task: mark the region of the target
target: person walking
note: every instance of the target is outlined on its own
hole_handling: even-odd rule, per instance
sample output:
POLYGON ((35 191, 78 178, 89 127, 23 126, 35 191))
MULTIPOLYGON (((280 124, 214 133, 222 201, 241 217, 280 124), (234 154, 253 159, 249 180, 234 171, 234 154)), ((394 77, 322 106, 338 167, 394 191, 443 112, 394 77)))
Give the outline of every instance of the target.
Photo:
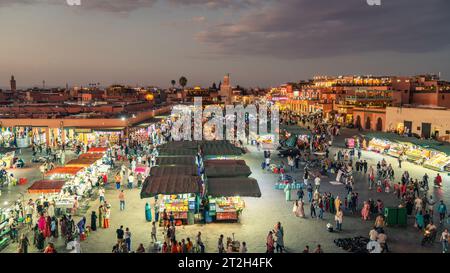
POLYGON ((151 222, 152 221, 152 217, 151 208, 148 202, 147 202, 145 206, 145 217, 147 222, 151 222))
POLYGON ((343 214, 343 213, 342 209, 338 208, 335 216, 336 226, 336 230, 341 231, 342 231, 343 214))
POLYGON ((317 175, 314 180, 315 186, 315 190, 320 191, 320 189, 321 179, 319 175, 317 175))
POLYGON ((440 242, 441 240, 442 248, 442 253, 446 253, 448 252, 448 248, 449 236, 449 232, 447 228, 445 228, 441 235, 440 242))
POLYGON ((308 201, 310 203, 312 202, 313 196, 313 188, 310 182, 307 187, 308 201))
POLYGON ((103 203, 105 200, 105 189, 101 187, 99 190, 99 197, 100 203, 103 203))
POLYGON ((95 212, 96 211, 92 211, 91 216, 91 229, 92 231, 96 231, 97 229, 97 216, 95 212))
POLYGON ((224 253, 225 251, 223 240, 224 237, 223 234, 221 234, 218 240, 218 253, 224 253))
POLYGON ((127 246, 128 252, 132 251, 131 250, 131 233, 128 227, 127 227, 125 231, 124 236, 125 243, 127 246))
POLYGON ((28 253, 28 247, 30 243, 26 235, 24 234, 22 234, 19 241, 18 253, 28 253))
POLYGON ((114 178, 115 179, 116 189, 118 190, 120 189, 122 177, 121 178, 120 172, 117 172, 114 178))
POLYGON ((266 238, 266 253, 274 253, 274 243, 273 232, 271 231, 270 230, 266 238))
POLYGON ((124 237, 124 233, 123 226, 120 226, 120 228, 116 230, 117 242, 120 245, 123 241, 124 237))
POLYGON ((119 194, 120 207, 120 211, 123 211, 125 208, 125 197, 124 190, 121 190, 119 194))
POLYGON ((445 204, 442 199, 438 207, 438 210, 440 222, 440 224, 443 224, 444 218, 445 220, 445 216, 447 213, 447 209, 445 204))
POLYGON ((157 236, 156 238, 157 230, 155 222, 152 222, 152 226, 151 237, 152 242, 157 242, 157 236))
POLYGON ((128 188, 131 189, 133 188, 134 179, 134 175, 133 172, 130 172, 129 176, 128 177, 128 188))
POLYGON ((111 211, 109 207, 107 206, 105 206, 104 209, 105 209, 104 216, 104 220, 103 227, 105 228, 109 228, 110 224, 110 219, 111 211))
POLYGON ((279 221, 275 227, 274 233, 276 238, 276 250, 278 253, 282 253, 285 247, 284 244, 284 230, 279 221))
POLYGON ((317 201, 313 200, 312 201, 310 204, 310 214, 311 218, 315 218, 316 216, 316 212, 315 208, 316 206, 316 202, 317 201))

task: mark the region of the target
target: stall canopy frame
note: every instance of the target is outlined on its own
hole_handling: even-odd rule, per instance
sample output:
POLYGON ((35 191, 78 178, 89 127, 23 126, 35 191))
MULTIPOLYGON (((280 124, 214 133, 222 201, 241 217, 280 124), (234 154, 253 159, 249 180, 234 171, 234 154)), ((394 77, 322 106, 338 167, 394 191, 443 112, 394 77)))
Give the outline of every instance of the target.
POLYGON ((201 182, 200 178, 195 176, 177 175, 169 175, 171 176, 157 177, 147 177, 143 185, 140 196, 141 196, 141 199, 153 197, 160 194, 167 195, 187 194, 190 193, 199 194, 201 191, 201 182))
POLYGON ((253 178, 239 177, 233 178, 213 178, 207 180, 207 195, 214 197, 231 197, 235 196, 246 197, 261 197, 261 192, 257 180, 253 178))
POLYGON ((195 157, 191 156, 184 156, 172 157, 160 156, 156 158, 156 165, 160 166, 177 165, 192 165, 192 166, 196 164, 195 161, 195 157))
POLYGON ((46 194, 51 193, 60 193, 66 182, 67 181, 61 180, 38 180, 40 181, 36 181, 28 188, 27 192, 31 194, 38 194, 42 193, 46 194))
POLYGON ((197 170, 196 166, 192 165, 178 165, 174 166, 160 166, 152 167, 150 170, 150 176, 157 177, 173 175, 180 175, 197 176, 197 170))

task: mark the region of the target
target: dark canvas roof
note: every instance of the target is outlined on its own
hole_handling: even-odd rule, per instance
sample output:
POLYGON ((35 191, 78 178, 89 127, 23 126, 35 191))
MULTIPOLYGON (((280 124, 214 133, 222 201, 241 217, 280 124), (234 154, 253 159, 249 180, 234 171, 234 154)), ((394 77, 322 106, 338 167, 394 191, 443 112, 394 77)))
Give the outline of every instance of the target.
POLYGON ((222 159, 212 159, 210 160, 205 160, 204 163, 205 167, 211 166, 215 166, 232 165, 246 165, 245 160, 240 160, 222 159))
POLYGON ((150 171, 150 176, 156 177, 159 176, 180 175, 186 175, 193 176, 197 175, 197 168, 193 165, 179 165, 177 166, 166 166, 152 167, 150 171))
MULTIPOLYGON (((203 148, 204 153, 206 156, 217 155, 217 156, 224 155, 240 155, 244 152, 241 149, 233 146, 224 145, 220 145, 218 146, 207 146, 203 148)), ((164 149, 159 149, 159 154, 162 156, 194 156, 198 153, 197 149, 174 148, 162 148, 164 149)))
POLYGON ((206 166, 205 169, 205 173, 208 178, 227 177, 248 177, 251 173, 251 172, 250 168, 246 165, 214 165, 212 166, 206 166))
POLYGON ((160 155, 172 156, 181 155, 191 155, 195 156, 198 152, 198 148, 200 145, 206 156, 217 155, 241 155, 243 152, 243 150, 230 143, 229 141, 223 140, 217 141, 180 141, 170 142, 160 146, 159 151, 160 155))
POLYGON ((199 177, 182 175, 169 175, 171 176, 154 177, 150 176, 146 178, 141 191, 141 198, 149 198, 159 194, 169 195, 174 194, 200 193, 200 181, 199 177))
POLYGON ((165 165, 195 165, 195 158, 191 156, 180 156, 178 157, 157 157, 156 160, 156 165, 162 166, 165 165))
POLYGON ((160 155, 163 156, 175 156, 179 155, 180 156, 195 156, 197 153, 197 151, 193 149, 172 148, 164 148, 158 150, 160 155))
POLYGON ((208 179, 207 183, 208 187, 207 195, 215 197, 219 197, 223 196, 228 197, 234 196, 249 197, 261 197, 261 192, 258 184, 256 179, 244 177, 236 177, 234 178, 216 178, 208 179))

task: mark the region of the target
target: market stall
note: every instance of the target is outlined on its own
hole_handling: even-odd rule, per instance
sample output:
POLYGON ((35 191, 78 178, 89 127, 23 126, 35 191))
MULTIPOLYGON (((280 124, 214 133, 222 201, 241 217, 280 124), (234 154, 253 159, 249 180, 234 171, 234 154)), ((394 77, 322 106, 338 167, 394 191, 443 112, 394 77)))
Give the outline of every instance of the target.
POLYGON ((88 153, 106 153, 108 150, 108 148, 104 147, 91 147, 88 151, 88 153))
POLYGON ((212 221, 238 221, 240 215, 245 207, 245 203, 241 197, 261 197, 261 192, 257 182, 254 178, 240 177, 235 177, 233 178, 212 178, 207 180, 207 192, 209 207, 209 215, 212 221))
POLYGON ((100 160, 102 159, 92 158, 77 158, 79 159, 74 159, 66 163, 65 167, 79 167, 84 168, 89 167, 94 164, 100 160))
POLYGON ((61 192, 66 182, 65 180, 38 180, 40 181, 35 181, 28 189, 28 193, 33 194, 40 194, 57 193, 61 192))
POLYGON ((6 169, 11 168, 14 162, 15 152, 18 149, 14 148, 8 148, 0 147, 0 168, 4 168, 6 169))
POLYGON ((390 141, 384 139, 374 138, 370 140, 367 147, 369 151, 373 151, 378 153, 382 153, 387 151, 388 150, 389 150, 391 143, 390 141))
POLYGON ((424 166, 425 167, 433 170, 440 171, 450 171, 450 158, 446 153, 440 152, 433 152, 433 154, 430 159, 425 161, 424 166))
POLYGON ((195 166, 187 165, 178 165, 174 166, 160 166, 152 167, 150 170, 150 176, 155 176, 153 177, 161 176, 178 175, 182 175, 197 176, 197 169, 195 166))
POLYGON ((159 212, 161 216, 165 210, 168 214, 172 213, 177 225, 186 224, 194 224, 194 217, 198 201, 198 197, 202 191, 202 184, 199 177, 186 175, 170 175, 168 176, 154 177, 150 176, 146 178, 141 191, 141 199, 158 196, 157 201, 158 199, 159 212))
POLYGON ((169 165, 195 165, 195 157, 191 156, 168 157, 163 157, 161 156, 156 158, 156 165, 160 166, 169 165))
POLYGON ((69 179, 74 177, 82 171, 84 170, 84 167, 57 167, 45 173, 45 176, 53 178, 69 179))
POLYGON ((223 159, 221 160, 215 159, 204 160, 204 165, 205 167, 214 166, 233 165, 241 165, 246 166, 246 164, 245 160, 241 160, 223 159))
MULTIPOLYGON (((250 176, 252 172, 251 172, 250 168, 246 165, 234 165, 224 164, 226 165, 206 166, 205 169, 205 175, 209 178, 230 177, 246 177, 250 176)), ((225 161, 227 160, 222 160, 225 161)))
POLYGON ((409 147, 405 150, 405 154, 408 160, 418 164, 420 165, 424 163, 427 159, 431 157, 431 151, 427 149, 425 149, 419 146, 411 144, 407 146, 409 147))

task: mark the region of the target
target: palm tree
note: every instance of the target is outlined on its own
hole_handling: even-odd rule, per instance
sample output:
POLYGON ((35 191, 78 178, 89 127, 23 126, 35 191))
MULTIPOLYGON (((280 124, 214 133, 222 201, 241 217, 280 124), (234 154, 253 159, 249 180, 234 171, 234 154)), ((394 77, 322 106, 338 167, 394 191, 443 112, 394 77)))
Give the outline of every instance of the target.
POLYGON ((176 83, 176 81, 175 80, 171 80, 171 83, 173 87, 173 89, 176 83))
POLYGON ((179 80, 179 84, 184 90, 184 88, 187 84, 187 80, 188 81, 186 77, 182 76, 182 78, 181 76, 179 80))

